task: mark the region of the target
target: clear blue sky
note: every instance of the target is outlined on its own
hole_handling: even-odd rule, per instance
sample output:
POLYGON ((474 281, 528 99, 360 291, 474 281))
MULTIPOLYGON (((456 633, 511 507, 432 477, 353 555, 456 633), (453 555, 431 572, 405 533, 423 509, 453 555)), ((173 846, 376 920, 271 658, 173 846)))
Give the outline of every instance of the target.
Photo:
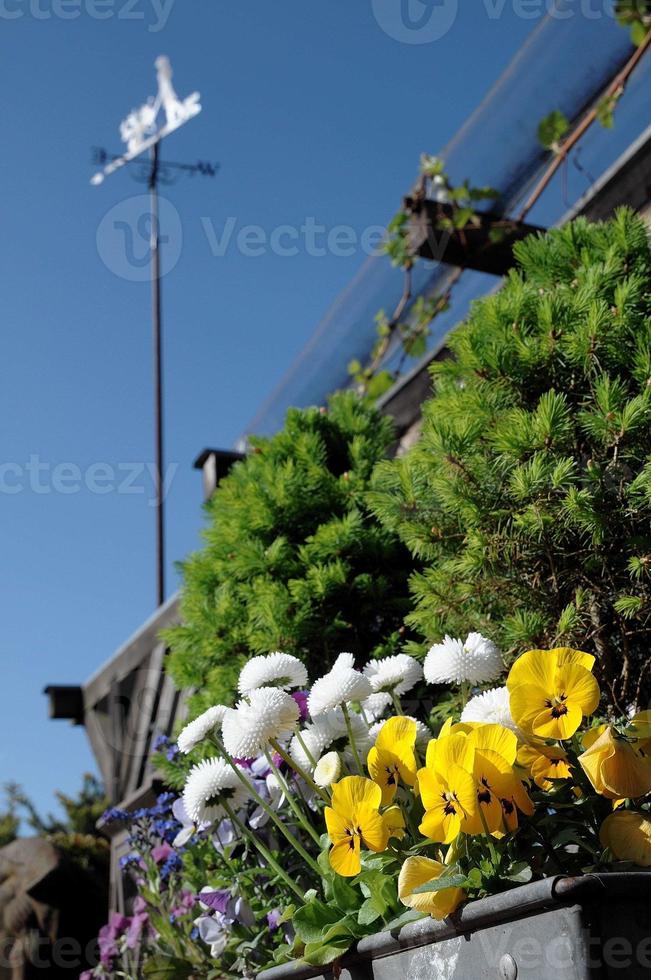
POLYGON ((413 179, 421 150, 436 151, 452 136, 537 22, 517 16, 510 2, 492 19, 486 11, 502 5, 463 3, 446 36, 430 43, 406 44, 390 15, 399 0, 321 0, 176 2, 161 4, 146 0, 3 0, 0 81, 3 93, 2 216, 3 419, 1 451, 2 491, 0 780, 19 780, 42 808, 49 807, 55 787, 72 792, 92 762, 83 729, 46 720, 45 683, 81 683, 152 612, 154 599, 152 482, 137 478, 140 493, 60 492, 76 485, 76 472, 52 469, 70 463, 83 477, 94 464, 108 464, 123 479, 125 464, 152 462, 149 287, 120 276, 120 251, 101 229, 107 211, 129 222, 142 189, 124 170, 96 189, 89 186, 91 145, 120 149, 117 126, 127 111, 155 91, 153 60, 161 52, 171 57, 178 94, 201 91, 204 112, 168 141, 163 152, 172 160, 218 159, 223 166, 217 180, 183 179, 163 193, 181 216, 183 240, 177 264, 164 280, 167 460, 178 465, 168 499, 169 591, 176 585, 170 562, 197 546, 202 521, 200 479, 190 463, 204 445, 230 446, 295 357, 336 294, 354 275, 365 256, 247 256, 232 245, 223 257, 213 255, 205 227, 220 235, 228 218, 267 229, 313 220, 328 227, 344 224, 358 230, 387 221, 413 179))

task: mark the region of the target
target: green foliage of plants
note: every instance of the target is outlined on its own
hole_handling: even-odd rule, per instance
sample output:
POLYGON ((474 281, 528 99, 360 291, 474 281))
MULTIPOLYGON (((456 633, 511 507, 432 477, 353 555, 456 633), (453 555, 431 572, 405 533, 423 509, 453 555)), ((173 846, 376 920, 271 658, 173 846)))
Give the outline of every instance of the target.
MULTIPOLYGON (((648 699, 650 691, 651 573, 651 259, 645 224, 629 210, 623 210, 609 223, 591 224, 581 219, 543 236, 532 236, 515 247, 520 268, 510 273, 501 291, 475 304, 468 319, 449 339, 452 356, 433 365, 435 395, 425 406, 421 441, 406 457, 378 465, 370 503, 390 531, 398 533, 422 568, 411 580, 415 608, 406 621, 428 642, 477 628, 511 652, 535 646, 584 645, 598 656, 598 670, 616 709, 648 699)), ((408 642, 408 651, 422 653, 424 643, 408 642)))
POLYGON ((549 115, 542 119, 538 127, 538 137, 539 141, 544 148, 557 152, 560 146, 561 139, 569 132, 570 124, 564 113, 559 110, 553 110, 549 115))
POLYGON ((254 438, 250 454, 223 480, 207 507, 208 525, 204 533, 205 547, 183 563, 182 624, 166 632, 171 648, 167 667, 179 688, 194 687, 193 709, 231 700, 240 666, 252 654, 281 650, 300 656, 317 677, 343 649, 365 658, 391 653, 397 645, 408 603, 409 554, 390 531, 380 525, 367 508, 366 495, 374 465, 385 456, 394 438, 391 422, 350 391, 333 396, 327 409, 290 410, 283 430, 271 438, 254 438))
POLYGON ((21 821, 36 834, 47 839, 79 866, 104 875, 108 872, 109 846, 107 840, 96 831, 96 824, 108 804, 101 782, 92 774, 84 773, 80 792, 73 797, 58 791, 54 794, 65 815, 62 819, 49 813, 44 817, 17 783, 4 784, 5 807, 0 814, 0 846, 7 844, 20 836, 21 821))
POLYGON ((645 40, 651 25, 651 2, 647 0, 616 0, 615 7, 615 14, 620 24, 629 28, 632 42, 637 46, 641 45, 645 40))

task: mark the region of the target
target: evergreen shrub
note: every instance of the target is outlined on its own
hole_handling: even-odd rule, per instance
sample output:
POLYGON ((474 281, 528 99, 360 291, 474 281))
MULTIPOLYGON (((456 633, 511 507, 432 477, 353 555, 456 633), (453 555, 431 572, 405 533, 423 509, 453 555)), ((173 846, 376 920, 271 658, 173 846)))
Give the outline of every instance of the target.
POLYGON ((519 269, 512 271, 499 291, 475 304, 467 321, 449 338, 450 357, 433 364, 434 395, 425 406, 421 441, 404 457, 378 465, 371 497, 373 509, 388 530, 399 535, 421 566, 410 582, 415 605, 407 620, 423 639, 406 644, 409 652, 418 653, 447 633, 462 635, 477 628, 513 654, 529 648, 575 645, 597 654, 599 675, 617 710, 626 711, 633 701, 646 707, 650 695, 651 581, 651 256, 645 224, 626 208, 611 221, 594 225, 581 218, 558 230, 528 238, 515 248, 519 269))
POLYGON ((190 703, 193 713, 219 701, 231 702, 240 666, 252 655, 279 650, 296 655, 306 663, 312 678, 324 673, 342 650, 354 652, 361 662, 396 651, 409 605, 408 579, 412 563, 407 549, 371 513, 365 500, 374 467, 389 451, 394 439, 392 422, 352 392, 334 394, 327 409, 289 410, 284 429, 270 438, 252 438, 250 455, 233 467, 207 505, 208 524, 204 532, 205 546, 182 564, 181 625, 165 632, 171 648, 167 667, 178 687, 195 689, 190 703))

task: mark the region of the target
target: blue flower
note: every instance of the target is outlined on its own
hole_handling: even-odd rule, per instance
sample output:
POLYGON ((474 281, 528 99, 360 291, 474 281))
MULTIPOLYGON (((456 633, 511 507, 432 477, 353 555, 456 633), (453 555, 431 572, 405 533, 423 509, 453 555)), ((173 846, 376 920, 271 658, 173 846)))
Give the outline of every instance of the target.
POLYGON ((169 878, 171 874, 182 869, 183 865, 181 857, 174 851, 165 861, 161 867, 160 872, 160 878, 162 882, 166 882, 169 878))
POLYGON ((116 807, 109 807, 102 815, 102 821, 108 823, 116 821, 129 820, 131 816, 129 813, 116 807))
POLYGON ((119 860, 119 864, 122 869, 126 869, 132 865, 139 865, 141 860, 139 855, 133 851, 132 853, 127 855, 123 855, 119 860))

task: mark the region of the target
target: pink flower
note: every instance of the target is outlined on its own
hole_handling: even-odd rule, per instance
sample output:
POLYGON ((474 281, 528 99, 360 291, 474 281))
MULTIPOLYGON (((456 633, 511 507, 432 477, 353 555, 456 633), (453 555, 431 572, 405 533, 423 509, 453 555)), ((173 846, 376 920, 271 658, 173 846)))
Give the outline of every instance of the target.
POLYGON ((165 862, 170 855, 175 852, 168 842, 165 841, 151 849, 151 855, 154 861, 158 864, 165 862))

